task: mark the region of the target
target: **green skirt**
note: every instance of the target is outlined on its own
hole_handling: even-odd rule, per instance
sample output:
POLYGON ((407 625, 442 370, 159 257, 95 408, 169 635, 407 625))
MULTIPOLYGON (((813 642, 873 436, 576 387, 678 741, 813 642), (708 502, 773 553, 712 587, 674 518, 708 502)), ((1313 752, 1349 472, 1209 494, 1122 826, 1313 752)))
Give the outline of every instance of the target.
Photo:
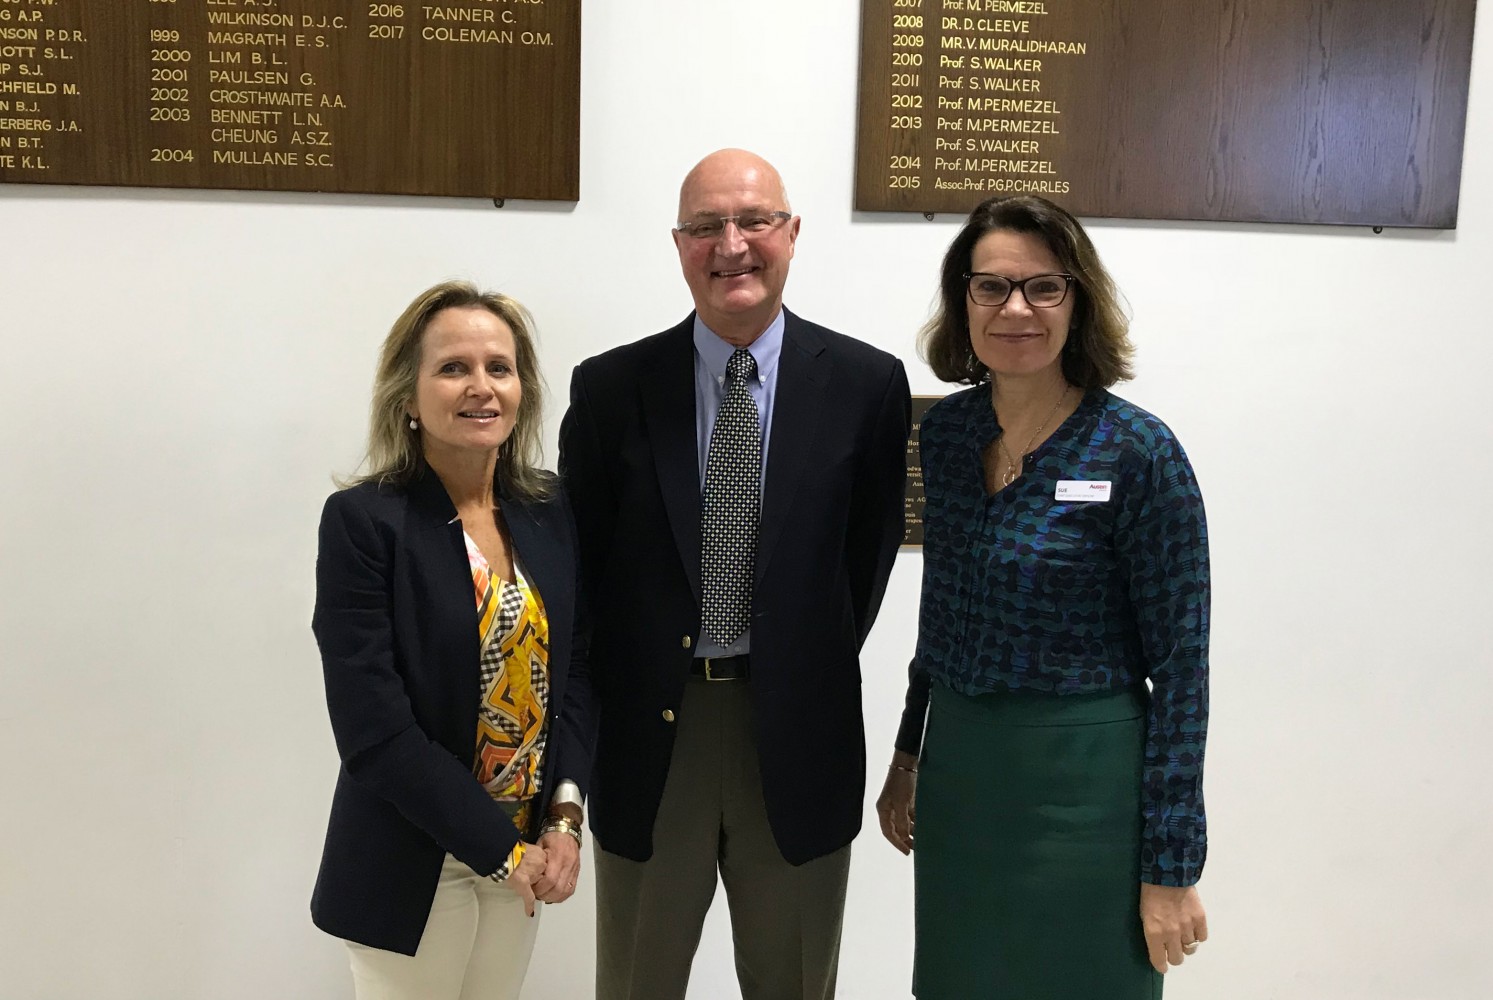
POLYGON ((1160 1000, 1163 980, 1149 965, 1138 914, 1142 771, 1148 695, 1143 689, 1092 695, 1061 696, 1021 692, 966 696, 935 683, 931 699, 916 797, 916 954, 913 993, 921 1000, 1160 1000))

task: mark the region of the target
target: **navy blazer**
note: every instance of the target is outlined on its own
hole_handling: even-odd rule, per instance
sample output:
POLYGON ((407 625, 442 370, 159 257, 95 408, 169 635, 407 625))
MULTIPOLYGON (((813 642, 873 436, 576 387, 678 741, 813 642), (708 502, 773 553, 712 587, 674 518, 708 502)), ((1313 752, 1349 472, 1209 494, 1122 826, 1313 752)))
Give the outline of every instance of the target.
MULTIPOLYGON (((859 652, 876 616, 901 538, 910 411, 907 379, 901 361, 886 353, 785 312, 784 342, 779 363, 757 552, 751 618, 751 699, 767 815, 781 854, 796 865, 849 844, 860 828, 866 780, 859 652)), ((561 434, 561 470, 576 516, 592 625, 590 660, 600 711, 600 733, 588 822, 604 850, 639 861, 651 858, 653 829, 673 750, 675 726, 700 626, 701 495, 695 418, 693 316, 671 330, 589 359, 576 368, 561 434)))
MULTIPOLYGON (((521 836, 511 819, 473 777, 479 699, 479 623, 464 536, 452 502, 436 475, 425 466, 408 487, 365 483, 334 494, 326 501, 320 526, 314 630, 321 652, 329 712, 341 763, 312 908, 313 921, 331 935, 412 956, 419 943, 447 852, 484 875, 499 868, 521 836)), ((567 777, 587 790, 594 748, 594 708, 578 605, 578 566, 573 518, 563 492, 531 504, 498 496, 517 557, 544 604, 550 631, 548 738, 535 826, 542 820, 550 791, 567 777)))

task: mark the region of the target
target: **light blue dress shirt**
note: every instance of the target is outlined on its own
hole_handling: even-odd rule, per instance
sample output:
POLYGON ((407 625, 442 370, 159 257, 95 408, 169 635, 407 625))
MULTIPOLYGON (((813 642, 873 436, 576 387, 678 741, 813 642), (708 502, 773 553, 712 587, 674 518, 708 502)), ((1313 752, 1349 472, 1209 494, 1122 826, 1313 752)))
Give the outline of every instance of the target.
MULTIPOLYGON (((695 348, 694 371, 698 462, 700 481, 703 490, 710 440, 717 414, 724 399, 727 363, 736 348, 711 331, 697 315, 694 320, 693 339, 695 348)), ((785 326, 784 312, 780 309, 776 317, 763 333, 747 347, 757 366, 757 381, 748 387, 758 410, 761 435, 762 483, 765 484, 776 379, 785 326)), ((694 647, 696 657, 722 657, 747 653, 750 648, 750 627, 738 639, 727 647, 720 646, 702 630, 694 647)))

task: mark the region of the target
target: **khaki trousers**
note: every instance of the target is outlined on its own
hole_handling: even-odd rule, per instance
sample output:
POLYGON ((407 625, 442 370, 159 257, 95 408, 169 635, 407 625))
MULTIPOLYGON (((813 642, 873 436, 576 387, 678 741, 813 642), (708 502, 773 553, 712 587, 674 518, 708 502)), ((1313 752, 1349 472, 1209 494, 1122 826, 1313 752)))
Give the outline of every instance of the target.
MULTIPOLYGON (((608 853, 600 842, 595 853, 597 888, 597 1000, 683 1000, 707 911, 715 895, 718 875, 725 887, 732 925, 737 976, 743 1000, 828 1000, 834 996, 850 854, 849 846, 800 866, 789 865, 780 855, 767 821, 752 726, 748 681, 713 682, 691 677, 677 716, 678 734, 653 836, 654 854, 648 862, 637 862, 608 853)), ((782 749, 784 767, 792 766, 791 747, 782 749)))
POLYGON ((414 957, 347 942, 357 1000, 518 1000, 536 936, 543 903, 537 904, 534 918, 528 918, 521 898, 510 889, 485 877, 450 855, 446 856, 428 920, 414 957))

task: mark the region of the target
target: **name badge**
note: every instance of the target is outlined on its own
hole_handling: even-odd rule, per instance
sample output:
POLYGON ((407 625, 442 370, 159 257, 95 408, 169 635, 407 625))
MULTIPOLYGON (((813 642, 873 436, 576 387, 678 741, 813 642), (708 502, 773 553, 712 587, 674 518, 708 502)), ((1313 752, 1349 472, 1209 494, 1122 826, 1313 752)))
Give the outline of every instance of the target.
POLYGON ((1106 502, 1110 499, 1111 489, 1111 481, 1059 481, 1056 486, 1055 499, 1060 501, 1079 502, 1106 502))

